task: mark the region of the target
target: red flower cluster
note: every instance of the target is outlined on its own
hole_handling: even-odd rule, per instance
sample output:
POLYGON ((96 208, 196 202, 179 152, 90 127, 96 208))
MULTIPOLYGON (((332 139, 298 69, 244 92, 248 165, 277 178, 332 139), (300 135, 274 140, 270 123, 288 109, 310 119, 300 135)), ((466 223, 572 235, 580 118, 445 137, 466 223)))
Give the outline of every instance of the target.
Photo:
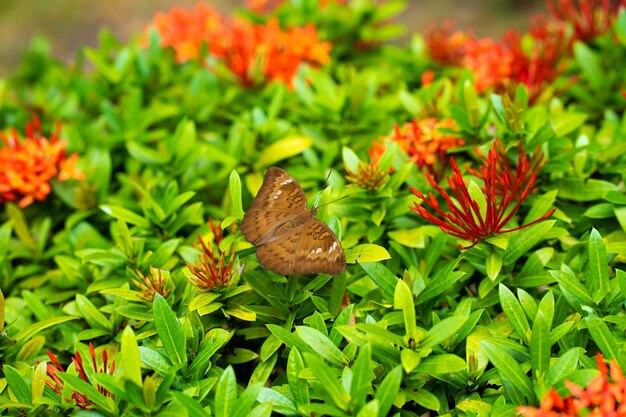
POLYGON ((75 167, 79 155, 74 154, 67 158, 66 146, 65 142, 57 140, 61 129, 58 123, 55 131, 48 139, 41 135, 41 128, 39 120, 35 118, 26 125, 26 137, 21 140, 16 130, 12 130, 11 136, 1 135, 4 146, 0 148, 0 203, 17 200, 20 207, 25 207, 31 204, 36 200, 43 201, 51 191, 50 180, 56 178, 61 181, 65 181, 69 179, 83 179, 85 175, 75 167))
POLYGON ((379 142, 375 142, 370 152, 373 161, 378 161, 386 149, 385 142, 390 141, 396 143, 408 156, 410 161, 413 162, 436 178, 442 175, 446 167, 446 152, 451 148, 464 145, 464 140, 449 133, 443 132, 439 129, 456 129, 455 119, 445 119, 440 121, 434 118, 427 118, 419 121, 413 120, 402 127, 396 124, 390 136, 381 137, 379 142))
POLYGON ((546 2, 552 15, 538 20, 526 37, 510 30, 500 43, 490 38, 478 39, 464 32, 453 30, 450 23, 446 23, 440 29, 432 25, 425 36, 427 51, 433 60, 443 65, 461 66, 469 69, 474 76, 476 89, 480 92, 493 88, 497 91, 510 91, 520 84, 525 85, 529 93, 529 102, 537 102, 543 93, 565 70, 565 60, 571 56, 571 46, 576 39, 587 43, 594 38, 607 32, 610 28, 619 8, 626 5, 626 0, 611 2, 607 0, 558 0, 558 6, 554 4, 557 0, 546 2), (573 26, 573 30, 569 30, 568 25, 573 26))
POLYGON ((469 170, 483 180, 484 185, 482 189, 486 205, 482 210, 480 205, 471 195, 461 172, 453 158, 449 158, 454 174, 447 180, 454 199, 427 173, 427 178, 432 187, 443 197, 447 205, 447 212, 441 209, 435 197, 431 192, 428 197, 411 186, 413 193, 435 212, 434 215, 416 201, 412 210, 426 220, 440 227, 445 233, 472 242, 469 246, 458 246, 462 249, 468 249, 476 245, 483 239, 498 233, 506 233, 521 229, 546 219, 554 213, 554 208, 538 219, 524 225, 509 229, 504 228, 515 214, 535 185, 537 171, 540 170, 542 157, 537 151, 529 161, 521 146, 515 171, 513 171, 502 146, 495 143, 479 171, 469 170))
POLYGON ((609 380, 609 372, 602 355, 598 354, 596 358, 600 374, 589 382, 586 388, 581 387, 569 381, 564 382, 572 395, 562 398, 555 390, 551 389, 542 401, 539 408, 524 406, 518 407, 518 412, 525 417, 578 417, 582 416, 593 417, 626 417, 626 377, 614 358, 610 364, 610 376, 612 381, 609 380))
POLYGON ((154 19, 154 24, 161 37, 161 46, 172 47, 176 52, 176 58, 180 62, 199 58, 202 45, 206 44, 209 55, 224 63, 239 79, 244 86, 251 86, 261 81, 279 81, 290 84, 300 65, 306 63, 314 66, 327 64, 330 59, 329 55, 331 43, 320 41, 315 27, 311 24, 304 27, 291 27, 283 30, 276 19, 271 19, 265 24, 256 24, 240 19, 228 20, 208 6, 199 3, 194 11, 188 11, 176 8, 167 13, 158 13, 154 19))
MULTIPOLYGON (((61 396, 64 384, 58 376, 59 371, 65 373, 65 371, 54 354, 49 351, 47 353, 52 363, 47 363, 47 372, 48 376, 51 380, 46 380, 46 385, 61 396)), ((103 350, 101 357, 102 367, 98 369, 94 345, 90 342, 89 346, 93 369, 97 373, 106 373, 113 375, 115 368, 115 361, 108 362, 108 355, 106 350, 103 350)), ((72 360, 80 378, 91 385, 91 382, 86 374, 82 358, 78 350, 72 360)), ((93 403, 86 394, 72 391, 72 398, 77 406, 83 409, 88 409, 93 403)), ((99 385, 96 387, 100 393, 107 397, 111 397, 114 395, 99 385)))
POLYGON ((613 20, 621 7, 626 7, 626 0, 613 1, 609 0, 547 0, 546 4, 551 15, 548 23, 565 24, 569 24, 573 25, 574 33, 570 41, 579 40, 586 43, 592 40, 592 39, 605 33, 612 27, 613 20))
POLYGON ((231 280, 235 271, 232 267, 234 261, 235 253, 232 247, 230 249, 231 254, 227 262, 227 257, 226 252, 221 250, 219 246, 224 237, 224 230, 210 219, 210 227, 214 237, 214 241, 217 247, 217 252, 214 251, 212 244, 205 243, 201 236, 198 236, 199 243, 194 246, 201 248, 203 253, 195 263, 194 265, 186 264, 193 276, 189 278, 189 282, 201 291, 208 291, 214 288, 218 288, 228 286, 232 284, 231 280))

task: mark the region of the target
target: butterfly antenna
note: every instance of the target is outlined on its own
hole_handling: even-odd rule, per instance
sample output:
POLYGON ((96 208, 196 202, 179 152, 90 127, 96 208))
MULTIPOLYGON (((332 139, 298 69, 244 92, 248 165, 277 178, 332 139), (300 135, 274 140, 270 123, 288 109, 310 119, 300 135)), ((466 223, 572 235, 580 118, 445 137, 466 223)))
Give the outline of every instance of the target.
MULTIPOLYGON (((345 199, 349 197, 349 195, 346 195, 342 197, 332 201, 324 203, 324 204, 315 207, 317 207, 317 208, 336 202, 345 199)), ((317 204, 319 202, 319 198, 316 201, 317 204)), ((321 197, 321 193, 320 195, 319 197, 321 197)))

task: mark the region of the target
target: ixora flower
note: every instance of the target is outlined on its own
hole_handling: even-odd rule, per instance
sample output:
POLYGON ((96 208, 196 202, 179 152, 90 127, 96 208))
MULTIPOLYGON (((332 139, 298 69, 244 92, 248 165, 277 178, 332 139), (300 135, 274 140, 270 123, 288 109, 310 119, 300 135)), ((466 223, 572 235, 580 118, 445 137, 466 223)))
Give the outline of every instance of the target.
POLYGON ((441 26, 436 25, 434 22, 429 25, 424 37, 426 48, 429 56, 435 61, 444 65, 461 65, 465 55, 465 48, 466 44, 472 37, 465 32, 459 31, 454 31, 452 22, 448 20, 443 22, 441 26))
POLYGON ((154 27, 159 34, 162 47, 172 47, 176 54, 176 60, 180 63, 199 58, 200 51, 204 43, 207 43, 210 50, 216 47, 211 41, 220 39, 223 35, 225 22, 223 16, 206 4, 198 3, 193 10, 188 10, 177 7, 172 8, 168 13, 158 12, 153 19, 154 27))
POLYGON ((205 243, 201 236, 198 236, 199 244, 195 243, 193 244, 202 250, 202 254, 194 265, 186 264, 192 274, 189 278, 189 282, 201 291, 208 291, 214 288, 221 288, 232 284, 231 280, 235 271, 232 267, 235 255, 232 245, 230 249, 231 254, 227 261, 226 252, 221 250, 219 246, 224 237, 224 230, 210 219, 210 227, 214 237, 214 241, 217 247, 215 252, 211 243, 205 243))
POLYGON ((278 81, 290 84, 301 64, 319 66, 327 64, 330 60, 331 43, 319 41, 316 28, 312 24, 302 27, 281 28, 277 19, 271 19, 265 24, 257 24, 241 19, 227 19, 206 5, 199 4, 193 12, 175 8, 167 13, 158 13, 154 19, 154 26, 161 37, 161 46, 175 49, 177 62, 200 58, 201 47, 206 44, 209 55, 221 62, 237 76, 242 85, 249 87, 261 82, 278 81))
MULTIPOLYGON (((46 385, 59 395, 62 395, 64 384, 58 375, 60 372, 65 373, 66 371, 59 362, 57 358, 52 352, 48 351, 47 353, 52 363, 47 363, 47 374, 50 380, 46 380, 46 385)), ((102 368, 98 368, 95 350, 93 345, 90 341, 89 347, 90 355, 94 372, 113 375, 115 368, 115 361, 108 362, 108 354, 105 348, 102 352, 101 357, 102 368)), ((73 390, 71 397, 77 406, 83 409, 89 409, 94 403, 90 400, 88 395, 73 390)), ((82 357, 78 351, 72 359, 72 361, 78 374, 81 379, 90 384, 91 382, 85 371, 84 363, 82 357)), ((100 393, 107 397, 113 397, 113 394, 102 387, 98 383, 97 388, 100 393)))
POLYGON ((68 157, 65 142, 58 140, 61 124, 57 124, 56 130, 48 139, 41 135, 40 121, 36 118, 26 124, 26 135, 22 140, 15 129, 10 135, 0 135, 5 146, 0 147, 0 203, 11 201, 17 201, 20 207, 25 207, 31 204, 36 200, 43 201, 51 191, 50 180, 56 178, 61 181, 72 179, 80 180, 84 178, 83 174, 76 166, 78 155, 74 154, 68 157))
POLYGON ((164 297, 168 295, 171 291, 171 281, 169 278, 169 272, 164 278, 162 269, 154 268, 151 264, 149 268, 150 272, 145 277, 139 270, 135 270, 140 280, 133 278, 131 280, 138 288, 141 294, 140 297, 151 302, 157 293, 164 297))
POLYGON ((626 379, 622 370, 614 358, 610 362, 610 380, 609 371, 600 352, 596 358, 600 374, 589 382, 586 388, 581 387, 569 381, 564 382, 572 395, 562 398, 554 389, 550 389, 542 401, 539 408, 524 406, 517 407, 520 415, 526 417, 553 417, 563 416, 567 417, 592 416, 602 417, 607 416, 622 417, 626 416, 626 379))
POLYGON ((223 38, 223 49, 220 53, 216 53, 216 57, 223 60, 227 67, 236 75, 244 86, 251 86, 255 84, 260 73, 262 79, 266 81, 280 81, 290 85, 301 63, 305 63, 315 66, 326 65, 330 60, 329 54, 331 47, 330 43, 320 41, 315 28, 312 24, 302 27, 296 27, 281 29, 277 19, 271 19, 265 24, 254 24, 241 20, 234 20, 231 25, 231 34, 223 38))
POLYGON ((620 0, 616 1, 606 0, 547 0, 546 5, 551 15, 553 21, 564 23, 569 23, 573 26, 574 32, 572 40, 579 40, 583 42, 588 42, 594 38, 605 33, 611 28, 613 21, 621 7, 626 7, 626 0, 620 0))
MULTIPOLYGON (((484 207, 472 196, 460 170, 452 157, 450 158, 453 174, 447 180, 454 198, 438 184, 430 175, 426 174, 429 183, 445 199, 447 206, 447 212, 442 209, 432 192, 428 197, 411 186, 411 191, 427 206, 434 210, 434 215, 418 202, 410 209, 428 221, 440 227, 445 233, 472 242, 469 246, 458 245, 460 249, 468 249, 476 245, 483 239, 495 234, 515 231, 545 220, 553 214, 555 209, 549 211, 538 219, 518 227, 505 229, 506 225, 515 214, 535 185, 537 172, 541 163, 529 163, 521 147, 515 172, 513 172, 503 148, 494 143, 483 165, 478 172, 484 184, 481 190, 484 198, 484 207)), ((535 156, 530 161, 540 160, 540 156, 535 156)))
POLYGON ((380 188, 389 180, 389 172, 379 166, 379 157, 375 162, 371 156, 369 161, 359 161, 356 172, 354 172, 346 167, 346 173, 347 171, 346 179, 361 188, 372 191, 378 190, 380 188))
POLYGON ((395 142, 404 153, 408 154, 409 160, 428 172, 434 177, 438 179, 446 169, 446 153, 451 148, 464 145, 464 140, 449 133, 441 131, 440 129, 456 129, 456 122, 452 119, 445 119, 440 121, 434 118, 427 118, 419 121, 413 120, 402 127, 396 124, 390 136, 381 137, 379 142, 375 142, 370 152, 373 161, 378 161, 386 149, 385 141, 395 142))

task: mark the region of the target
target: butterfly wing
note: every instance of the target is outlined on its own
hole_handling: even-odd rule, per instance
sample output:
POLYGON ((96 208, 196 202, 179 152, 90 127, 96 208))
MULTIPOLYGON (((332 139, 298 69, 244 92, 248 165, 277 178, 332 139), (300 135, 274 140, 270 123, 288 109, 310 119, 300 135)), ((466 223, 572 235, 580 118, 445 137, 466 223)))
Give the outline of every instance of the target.
POLYGON ((299 183, 285 171, 276 167, 270 167, 266 174, 262 186, 254 200, 251 208, 246 212, 241 225, 241 229, 246 239, 256 246, 268 240, 276 229, 307 209, 306 197, 299 183))
POLYGON ((262 265, 267 269, 283 275, 289 275, 313 273, 325 273, 336 275, 345 271, 346 267, 346 258, 340 243, 331 229, 319 220, 313 219, 302 226, 295 229, 290 233, 281 238, 257 248, 257 257, 262 265))

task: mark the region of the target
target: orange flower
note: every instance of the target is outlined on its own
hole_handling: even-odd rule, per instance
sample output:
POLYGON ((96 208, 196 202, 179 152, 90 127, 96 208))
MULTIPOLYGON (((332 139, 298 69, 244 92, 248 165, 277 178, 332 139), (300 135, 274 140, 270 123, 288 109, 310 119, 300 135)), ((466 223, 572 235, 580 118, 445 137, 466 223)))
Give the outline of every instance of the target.
POLYGON ((378 160, 385 150, 384 141, 393 141, 409 156, 409 160, 426 170, 437 179, 442 175, 447 163, 446 153, 448 149, 458 146, 462 146, 466 141, 451 134, 443 132, 439 129, 456 129, 456 122, 452 119, 446 119, 439 121, 433 117, 418 121, 414 120, 405 124, 403 128, 396 125, 391 135, 381 138, 383 144, 375 143, 370 153, 374 160, 378 160))
POLYGON ((603 416, 626 417, 626 379, 622 370, 613 358, 610 364, 610 380, 608 370, 603 358, 602 354, 598 353, 596 358, 600 374, 589 382, 586 388, 581 387, 569 381, 565 381, 565 385, 572 394, 564 399, 551 389, 541 403, 540 408, 528 407, 518 407, 518 411, 522 416, 529 417, 575 416, 603 416))
POLYGON ((219 288, 232 285, 231 280, 236 270, 232 269, 235 255, 231 245, 229 258, 224 250, 223 252, 218 246, 224 237, 223 229, 217 225, 210 218, 210 228, 213 233, 217 251, 214 250, 211 243, 205 243, 201 236, 198 236, 199 244, 193 244, 202 250, 202 254, 194 265, 186 264, 193 276, 189 278, 190 284, 196 287, 201 291, 208 291, 214 288, 219 288))
POLYGON ((10 137, 2 134, 2 140, 5 146, 0 148, 0 203, 17 200, 20 207, 25 207, 31 204, 36 200, 43 201, 51 191, 50 180, 56 178, 61 181, 72 179, 80 180, 84 178, 84 174, 75 167, 79 155, 74 154, 66 158, 65 142, 57 140, 61 129, 58 123, 55 132, 47 139, 41 135, 40 121, 36 118, 26 124, 26 137, 22 140, 14 129, 10 137))
POLYGON ((140 297, 151 302, 157 293, 164 297, 171 292, 171 281, 163 277, 161 269, 150 266, 149 267, 150 273, 145 276, 137 268, 136 272, 140 280, 131 277, 131 281, 137 286, 141 293, 140 297))
POLYGON ((240 19, 227 20, 208 6, 199 4, 194 12, 175 8, 167 14, 157 14, 154 19, 156 30, 160 33, 162 46, 175 48, 177 62, 198 58, 200 49, 203 44, 207 44, 209 54, 226 65, 239 79, 244 86, 251 86, 260 82, 279 81, 290 84, 300 65, 306 63, 314 66, 327 64, 330 60, 331 43, 320 41, 315 27, 311 24, 304 27, 297 27, 282 29, 276 19, 271 19, 265 24, 256 24, 240 19))
POLYGON ((283 31, 276 19, 271 19, 265 24, 254 24, 241 20, 234 20, 230 26, 230 34, 225 36, 222 50, 215 54, 218 59, 222 59, 226 65, 240 80, 243 85, 251 86, 260 81, 280 81, 290 84, 301 63, 308 63, 314 65, 326 65, 330 60, 329 52, 332 46, 327 42, 320 42, 315 27, 311 24, 301 28, 289 28, 283 31))
POLYGON ((465 54, 463 60, 463 65, 471 70, 474 75, 475 85, 477 91, 482 92, 489 88, 500 84, 510 76, 513 57, 508 49, 489 38, 467 41, 465 47, 465 54))
POLYGON ((370 162, 360 161, 355 172, 346 167, 347 174, 345 178, 361 188, 373 191, 377 190, 387 182, 389 178, 389 172, 382 169, 379 165, 380 156, 377 156, 375 160, 372 156, 370 162))
POLYGON ((168 13, 158 12, 153 19, 155 28, 160 35, 162 47, 172 47, 176 53, 176 61, 183 62, 198 58, 202 46, 206 41, 210 51, 217 47, 213 43, 220 40, 224 30, 224 23, 221 15, 206 4, 198 3, 194 10, 187 10, 176 7, 171 9, 168 13))

